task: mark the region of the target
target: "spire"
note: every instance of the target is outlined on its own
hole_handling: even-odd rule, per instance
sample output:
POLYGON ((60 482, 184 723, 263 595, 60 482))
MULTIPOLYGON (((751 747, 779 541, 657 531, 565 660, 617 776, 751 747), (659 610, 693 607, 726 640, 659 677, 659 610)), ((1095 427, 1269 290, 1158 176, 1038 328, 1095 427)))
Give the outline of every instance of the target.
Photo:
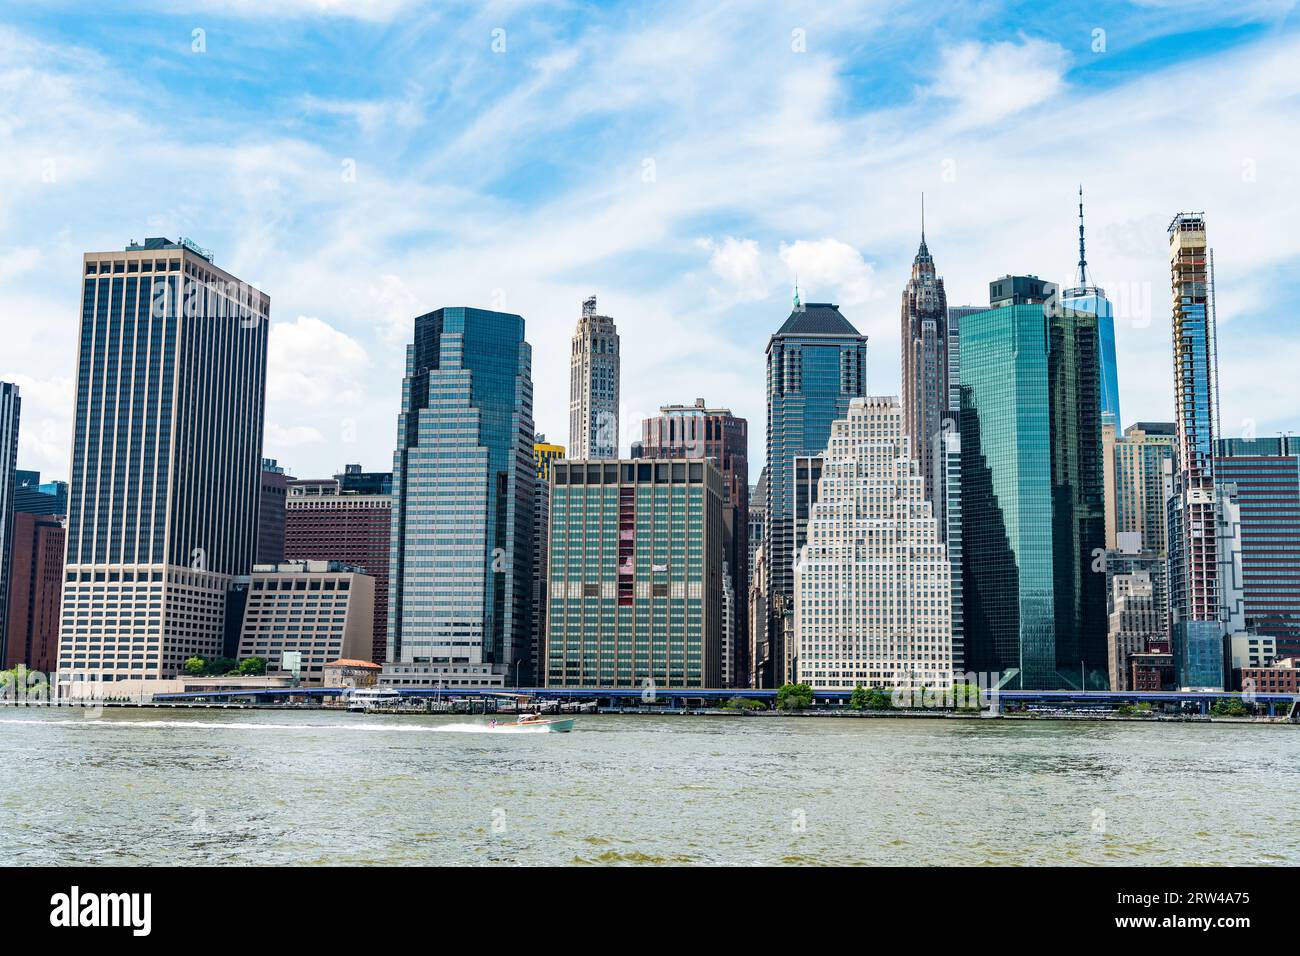
POLYGON ((916 270, 915 267, 920 264, 925 263, 932 265, 930 271, 933 271, 932 266, 933 261, 926 242, 925 233, 924 192, 921 195, 921 239, 919 248, 914 260, 914 275, 916 270))
POLYGON ((1077 284, 1080 289, 1088 286, 1087 273, 1087 265, 1085 253, 1084 226, 1082 187, 1080 183, 1079 190, 1079 247, 1078 280, 1077 284))
POLYGON ((800 310, 801 306, 798 287, 797 276, 796 272, 794 281, 793 304, 794 308, 796 311, 800 310))

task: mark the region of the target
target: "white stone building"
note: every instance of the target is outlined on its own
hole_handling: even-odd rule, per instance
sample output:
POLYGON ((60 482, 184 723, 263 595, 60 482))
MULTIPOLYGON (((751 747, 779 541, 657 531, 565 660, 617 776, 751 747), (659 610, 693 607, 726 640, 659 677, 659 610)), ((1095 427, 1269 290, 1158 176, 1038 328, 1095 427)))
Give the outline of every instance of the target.
POLYGON ((856 686, 888 688, 947 688, 952 683, 951 570, 917 463, 911 456, 901 405, 896 397, 853 398, 847 418, 834 422, 824 462, 818 499, 809 518, 807 539, 795 568, 795 630, 797 679, 817 689, 850 689, 856 686))

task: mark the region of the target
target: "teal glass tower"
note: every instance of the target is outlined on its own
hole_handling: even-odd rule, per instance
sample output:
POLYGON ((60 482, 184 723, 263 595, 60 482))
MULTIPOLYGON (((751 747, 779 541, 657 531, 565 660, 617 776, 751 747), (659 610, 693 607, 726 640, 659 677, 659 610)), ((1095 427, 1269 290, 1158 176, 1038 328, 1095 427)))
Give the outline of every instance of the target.
POLYGON ((1032 277, 1004 277, 989 286, 994 308, 962 317, 960 409, 964 640, 965 667, 978 672, 1014 673, 1005 686, 1028 689, 1105 688, 1107 679, 1104 576, 1091 570, 1093 552, 1104 547, 1097 317, 1057 307, 1055 286, 1032 277))
POLYGON ((531 366, 531 349, 524 337, 524 319, 518 315, 457 306, 416 317, 414 342, 408 347, 393 473, 387 672, 380 678, 387 683, 449 685, 525 683, 531 680, 530 641, 534 459, 531 366))

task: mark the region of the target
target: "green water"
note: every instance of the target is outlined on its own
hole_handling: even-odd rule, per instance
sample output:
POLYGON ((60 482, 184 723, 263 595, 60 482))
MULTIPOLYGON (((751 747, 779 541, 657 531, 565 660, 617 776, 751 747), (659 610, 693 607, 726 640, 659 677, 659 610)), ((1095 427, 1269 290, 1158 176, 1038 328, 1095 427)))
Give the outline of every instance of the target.
POLYGON ((95 720, 75 712, 1 708, 0 864, 595 864, 644 862, 730 864, 1300 864, 1300 728, 1292 726, 1040 721, 583 716, 571 734, 483 734, 484 718, 382 716, 324 712, 107 710, 95 720))

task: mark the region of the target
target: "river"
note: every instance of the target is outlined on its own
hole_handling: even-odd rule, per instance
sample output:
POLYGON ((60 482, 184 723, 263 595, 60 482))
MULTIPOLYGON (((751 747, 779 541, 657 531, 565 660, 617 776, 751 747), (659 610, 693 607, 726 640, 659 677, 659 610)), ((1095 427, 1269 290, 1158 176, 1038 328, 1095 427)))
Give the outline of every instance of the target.
POLYGON ((478 717, 364 715, 322 711, 106 710, 98 714, 1 708, 0 863, 9 864, 878 864, 1300 864, 1300 728, 1285 725, 868 718, 583 716, 570 734, 491 734, 478 717))

